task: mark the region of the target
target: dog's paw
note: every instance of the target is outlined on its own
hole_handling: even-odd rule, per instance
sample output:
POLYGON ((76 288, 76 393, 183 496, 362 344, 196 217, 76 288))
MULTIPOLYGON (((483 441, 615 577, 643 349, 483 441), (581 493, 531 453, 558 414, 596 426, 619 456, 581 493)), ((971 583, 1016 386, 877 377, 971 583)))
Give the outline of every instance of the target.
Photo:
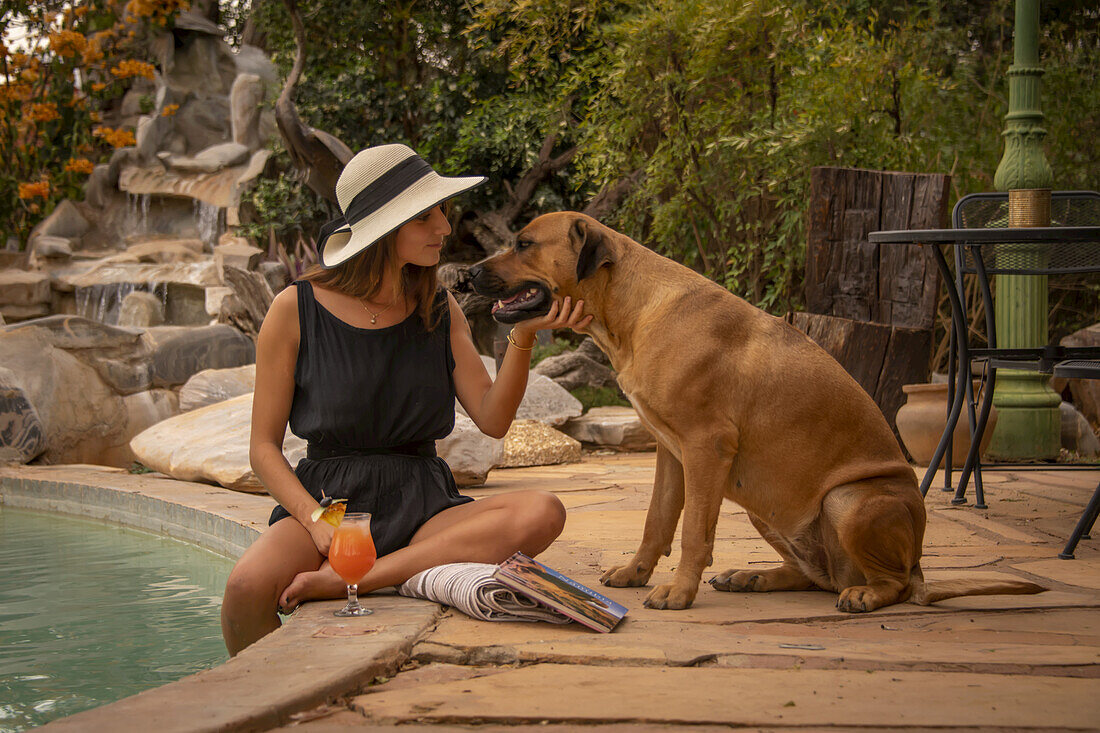
POLYGON ((648 608, 663 610, 680 610, 688 608, 692 605, 698 588, 686 588, 671 584, 657 586, 648 596, 643 605, 648 608))
POLYGON ((750 592, 764 590, 764 584, 762 575, 758 571, 740 570, 727 570, 715 576, 708 581, 716 590, 728 592, 750 592))
POLYGON ((880 605, 877 601, 877 595, 869 586, 853 586, 843 590, 838 597, 836 608, 842 612, 851 613, 864 613, 875 609, 880 605))
POLYGON ((652 568, 647 569, 633 562, 624 566, 617 566, 609 569, 599 578, 602 584, 612 587, 633 587, 644 586, 648 581, 652 573, 652 568))

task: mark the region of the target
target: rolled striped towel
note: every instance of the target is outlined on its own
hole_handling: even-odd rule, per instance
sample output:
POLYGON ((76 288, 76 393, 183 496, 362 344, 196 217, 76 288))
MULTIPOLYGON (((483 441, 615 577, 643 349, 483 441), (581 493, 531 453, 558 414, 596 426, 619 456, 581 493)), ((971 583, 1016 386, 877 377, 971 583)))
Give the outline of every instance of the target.
POLYGON ((564 615, 518 593, 492 577, 497 565, 478 563, 452 563, 434 567, 419 573, 398 587, 398 593, 403 596, 431 600, 457 609, 476 619, 491 621, 543 621, 559 624, 571 623, 571 619, 564 615))

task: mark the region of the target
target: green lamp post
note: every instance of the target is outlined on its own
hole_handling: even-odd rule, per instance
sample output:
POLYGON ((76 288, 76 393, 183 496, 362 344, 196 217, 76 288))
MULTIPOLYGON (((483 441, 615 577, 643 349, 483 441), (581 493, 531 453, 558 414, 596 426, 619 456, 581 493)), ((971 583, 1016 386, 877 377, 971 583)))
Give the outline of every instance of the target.
MULTIPOLYGON (((1039 64, 1038 42, 1039 0, 1016 0, 1015 15, 1014 62, 1009 71, 1009 106, 1004 134, 1005 150, 994 179, 995 189, 1009 193, 1009 227, 1049 226, 1052 173, 1041 146, 1045 132, 1040 104, 1040 79, 1043 71, 1039 64)), ((1060 447, 1059 395, 1052 390, 1045 375, 1014 370, 998 370, 994 401, 999 417, 987 452, 994 458, 1019 460, 1053 458, 1058 456, 1060 447)), ((997 275, 996 280, 996 314, 998 347, 1031 347, 1048 343, 1047 277, 1043 276, 997 275)), ((1039 259, 1043 253, 1036 251, 1031 255, 1039 259)))

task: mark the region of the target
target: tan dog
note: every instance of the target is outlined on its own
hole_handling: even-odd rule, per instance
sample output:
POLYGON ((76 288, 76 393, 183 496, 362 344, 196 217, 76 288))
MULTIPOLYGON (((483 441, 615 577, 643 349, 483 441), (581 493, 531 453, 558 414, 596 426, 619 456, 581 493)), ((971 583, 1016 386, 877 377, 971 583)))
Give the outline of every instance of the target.
POLYGON ((661 554, 668 556, 677 523, 683 512, 682 557, 671 584, 657 586, 645 600, 649 608, 684 609, 694 602, 703 570, 711 564, 716 525, 722 499, 734 500, 785 562, 769 570, 726 570, 710 581, 715 588, 728 591, 829 590, 840 593, 837 608, 850 612, 866 611, 911 599, 920 605, 960 595, 1036 593, 1046 589, 1027 582, 954 581, 926 584, 919 566, 926 514, 914 475, 877 405, 837 362, 798 330, 756 308, 711 281, 583 215, 565 212, 540 216, 519 232, 515 246, 471 268, 474 287, 483 295, 499 299, 493 313, 500 322, 515 322, 546 313, 553 299, 583 299, 585 312, 595 317, 586 330, 612 361, 622 388, 659 444, 654 489, 639 550, 628 564, 607 570, 600 581, 614 587, 646 585, 661 554))

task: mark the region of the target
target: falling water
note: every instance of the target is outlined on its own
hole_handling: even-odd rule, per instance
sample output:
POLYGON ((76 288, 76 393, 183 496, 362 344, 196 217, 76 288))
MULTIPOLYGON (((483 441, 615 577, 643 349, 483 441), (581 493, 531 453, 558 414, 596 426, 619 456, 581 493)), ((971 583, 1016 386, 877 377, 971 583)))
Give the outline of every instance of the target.
POLYGON ((120 306, 123 299, 137 288, 133 283, 113 283, 77 288, 75 294, 78 315, 100 323, 117 324, 120 306))
POLYGON ((149 194, 142 194, 140 197, 140 208, 141 212, 140 225, 142 233, 147 233, 149 230, 149 211, 151 198, 149 194))
POLYGON ((194 199, 193 210, 200 238, 208 248, 212 249, 216 243, 221 229, 221 208, 196 199, 194 199))
POLYGON ((149 215, 151 198, 150 194, 142 194, 138 195, 126 193, 127 207, 128 234, 132 236, 145 234, 149 233, 149 215))
POLYGON ((168 303, 168 289, 165 283, 148 284, 119 282, 115 283, 99 284, 76 288, 74 293, 77 306, 77 315, 95 321, 111 325, 117 325, 122 303, 129 294, 138 291, 150 292, 158 298, 166 310, 168 303))

